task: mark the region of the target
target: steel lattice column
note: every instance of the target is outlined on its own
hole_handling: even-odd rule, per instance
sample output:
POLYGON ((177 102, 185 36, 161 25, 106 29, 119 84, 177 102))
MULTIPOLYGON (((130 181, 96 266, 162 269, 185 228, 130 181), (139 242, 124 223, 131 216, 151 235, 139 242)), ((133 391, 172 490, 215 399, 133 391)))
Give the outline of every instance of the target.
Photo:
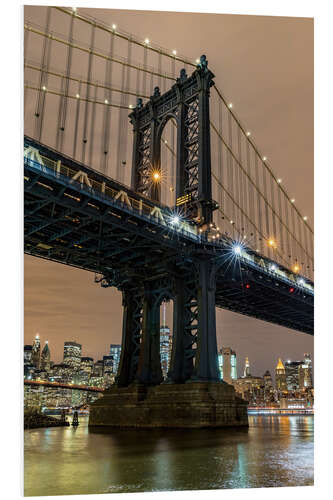
POLYGON ((143 299, 143 290, 133 289, 126 289, 122 291, 123 301, 122 347, 120 360, 116 382, 117 386, 127 386, 134 381, 137 372, 140 348, 142 321, 143 299))
POLYGON ((160 357, 160 310, 161 296, 159 290, 154 290, 153 284, 145 286, 143 306, 142 340, 141 344, 138 371, 136 377, 137 381, 146 385, 159 385, 163 380, 160 357))
POLYGON ((208 260, 203 259, 198 262, 199 281, 198 279, 198 322, 197 345, 197 349, 194 372, 192 378, 200 380, 219 381, 218 357, 216 333, 215 293, 216 283, 216 273, 215 265, 208 260))

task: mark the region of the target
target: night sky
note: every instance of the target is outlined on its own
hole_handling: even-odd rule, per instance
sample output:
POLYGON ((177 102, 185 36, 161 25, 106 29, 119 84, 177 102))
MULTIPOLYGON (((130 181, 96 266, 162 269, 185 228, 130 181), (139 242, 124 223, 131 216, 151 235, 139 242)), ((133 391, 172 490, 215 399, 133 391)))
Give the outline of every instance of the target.
MULTIPOLYGON (((296 205, 313 227, 313 20, 300 18, 175 13, 95 9, 78 9, 109 24, 116 23, 119 29, 135 34, 141 39, 148 38, 163 47, 176 50, 194 60, 204 52, 215 75, 216 83, 228 100, 233 102, 235 113, 251 132, 254 141, 269 159, 270 165, 277 176, 282 178, 290 195, 296 199, 296 205)), ((39 332, 42 342, 49 340, 52 361, 59 362, 62 358, 64 340, 74 340, 83 344, 83 354, 99 359, 109 351, 109 344, 121 342, 121 294, 114 289, 103 289, 94 283, 94 274, 25 255, 25 343, 31 343, 34 335, 39 332)), ((242 374, 245 356, 249 357, 252 374, 262 375, 266 369, 273 371, 278 357, 285 359, 300 359, 305 351, 313 354, 313 337, 226 311, 217 310, 217 332, 219 346, 230 346, 236 351, 238 360, 238 374, 242 374)), ((25 7, 25 13, 31 20, 39 7, 25 7)), ((167 321, 171 325, 170 314, 167 321)))

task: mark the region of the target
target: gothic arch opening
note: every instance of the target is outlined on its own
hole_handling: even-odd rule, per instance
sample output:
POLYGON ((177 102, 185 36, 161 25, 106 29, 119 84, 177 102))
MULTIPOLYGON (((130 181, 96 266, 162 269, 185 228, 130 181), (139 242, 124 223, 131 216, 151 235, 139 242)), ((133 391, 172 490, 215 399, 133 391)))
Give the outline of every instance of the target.
POLYGON ((177 153, 177 121, 175 115, 170 115, 164 119, 160 126, 157 139, 159 151, 158 158, 159 158, 158 165, 161 171, 160 202, 168 206, 174 207, 176 203, 176 175, 177 153))

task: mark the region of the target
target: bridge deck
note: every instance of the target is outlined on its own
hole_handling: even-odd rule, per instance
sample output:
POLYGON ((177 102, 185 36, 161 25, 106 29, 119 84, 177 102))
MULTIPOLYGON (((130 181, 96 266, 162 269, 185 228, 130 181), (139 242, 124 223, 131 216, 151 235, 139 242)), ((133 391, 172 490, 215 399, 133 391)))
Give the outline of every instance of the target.
POLYGON ((161 273, 160 263, 169 264, 174 273, 178 266, 190 266, 193 258, 200 253, 209 254, 219 268, 216 295, 217 306, 313 335, 313 283, 304 279, 300 284, 298 276, 279 266, 277 272, 271 270, 272 262, 246 247, 236 258, 231 249, 233 242, 224 236, 217 242, 206 242, 193 223, 186 221, 176 225, 172 223, 173 210, 154 202, 97 172, 26 137, 24 166, 25 184, 25 253, 105 275, 115 272, 144 277, 147 267, 161 273))

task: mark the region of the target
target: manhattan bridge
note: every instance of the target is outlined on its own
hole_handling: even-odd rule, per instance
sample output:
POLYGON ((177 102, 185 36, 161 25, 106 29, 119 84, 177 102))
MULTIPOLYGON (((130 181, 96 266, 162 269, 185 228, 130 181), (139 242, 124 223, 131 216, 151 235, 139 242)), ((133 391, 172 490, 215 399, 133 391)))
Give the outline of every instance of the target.
POLYGON ((215 307, 226 309, 313 335, 313 230, 258 148, 224 96, 209 64, 209 55, 192 60, 121 30, 71 8, 45 7, 38 18, 26 16, 24 27, 24 91, 25 95, 24 180, 25 192, 24 209, 25 253, 92 272, 98 285, 120 289, 123 297, 122 353, 116 383, 120 387, 126 387, 135 381, 154 386, 162 382, 160 356, 160 306, 163 301, 173 301, 173 344, 168 379, 175 383, 197 380, 218 381, 215 307))

